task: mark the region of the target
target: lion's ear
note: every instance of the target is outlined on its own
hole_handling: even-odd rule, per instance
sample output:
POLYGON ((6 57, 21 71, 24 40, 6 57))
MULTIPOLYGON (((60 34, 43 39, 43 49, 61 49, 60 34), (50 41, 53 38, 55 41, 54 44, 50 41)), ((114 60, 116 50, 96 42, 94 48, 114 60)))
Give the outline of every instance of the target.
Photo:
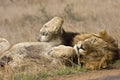
POLYGON ((109 35, 106 30, 103 30, 99 32, 100 37, 105 41, 109 43, 111 43, 115 42, 115 41, 112 36, 109 35))
POLYGON ((105 30, 101 30, 99 33, 100 36, 102 37, 106 37, 107 35, 107 31, 105 30))

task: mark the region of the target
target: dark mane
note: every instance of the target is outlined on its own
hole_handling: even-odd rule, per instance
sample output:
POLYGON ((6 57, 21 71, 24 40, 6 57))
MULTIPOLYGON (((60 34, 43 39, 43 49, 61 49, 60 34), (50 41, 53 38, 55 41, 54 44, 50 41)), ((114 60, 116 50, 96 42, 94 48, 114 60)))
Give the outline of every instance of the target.
POLYGON ((62 34, 61 37, 62 35, 64 45, 68 46, 72 46, 72 42, 75 36, 81 33, 69 32, 67 32, 63 30, 62 34))

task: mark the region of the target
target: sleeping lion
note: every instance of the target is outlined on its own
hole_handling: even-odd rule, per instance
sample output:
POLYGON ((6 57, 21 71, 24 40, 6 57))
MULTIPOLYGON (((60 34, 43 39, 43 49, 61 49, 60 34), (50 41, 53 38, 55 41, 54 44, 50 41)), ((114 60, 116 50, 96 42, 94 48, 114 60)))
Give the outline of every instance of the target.
POLYGON ((79 41, 74 47, 75 50, 78 56, 78 64, 81 64, 82 67, 93 70, 94 69, 100 69, 107 68, 109 63, 111 63, 116 59, 118 58, 116 56, 118 52, 118 46, 114 39, 105 32, 103 31, 104 32, 100 32, 99 37, 95 36, 93 36, 83 41, 79 41))

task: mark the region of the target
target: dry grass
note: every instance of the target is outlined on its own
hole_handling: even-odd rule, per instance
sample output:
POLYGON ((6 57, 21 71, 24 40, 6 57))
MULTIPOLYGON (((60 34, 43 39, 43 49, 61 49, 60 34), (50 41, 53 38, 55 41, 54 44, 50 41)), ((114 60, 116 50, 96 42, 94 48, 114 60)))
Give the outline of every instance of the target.
POLYGON ((93 1, 85 0, 42 0, 0 0, 0 36, 6 38, 13 44, 24 41, 37 41, 39 30, 42 26, 45 23, 53 17, 55 16, 59 16, 63 18, 64 18, 65 22, 63 26, 67 31, 80 32, 98 32, 102 29, 107 29, 107 31, 119 41, 120 44, 120 38, 119 40, 120 34, 119 36, 120 26, 119 28, 120 22, 119 24, 120 20, 120 10, 119 12, 120 6, 120 1, 118 0, 112 1, 114 0, 91 0, 93 1))

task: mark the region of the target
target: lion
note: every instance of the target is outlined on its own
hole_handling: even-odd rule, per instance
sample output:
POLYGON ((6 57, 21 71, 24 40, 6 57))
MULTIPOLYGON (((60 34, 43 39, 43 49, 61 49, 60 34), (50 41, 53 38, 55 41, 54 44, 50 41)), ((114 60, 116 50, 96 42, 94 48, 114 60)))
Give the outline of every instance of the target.
POLYGON ((78 64, 81 64, 82 66, 82 67, 93 70, 94 69, 101 69, 109 67, 109 64, 113 62, 113 61, 117 59, 116 56, 118 53, 118 45, 112 37, 108 35, 106 31, 101 31, 103 32, 100 32, 99 36, 93 36, 89 38, 84 40, 85 41, 80 41, 76 44, 75 44, 74 48, 78 56, 78 64))
MULTIPOLYGON (((20 42, 22 43, 18 43, 12 46, 11 47, 11 48, 3 53, 0 57, 0 66, 4 66, 3 67, 8 64, 13 68, 20 66, 24 60, 29 59, 29 60, 34 59, 38 59, 38 61, 41 57, 44 58, 45 58, 49 60, 51 59, 47 54, 47 52, 51 49, 51 45, 47 43, 41 42, 20 42)), ((28 62, 29 64, 29 61, 28 62)), ((27 62, 26 63, 27 65, 27 62)))
POLYGON ((59 17, 55 17, 49 21, 45 24, 43 26, 40 30, 39 37, 38 41, 39 40, 41 42, 45 42, 49 43, 54 46, 62 44, 62 39, 61 35, 62 29, 63 19, 59 17))

